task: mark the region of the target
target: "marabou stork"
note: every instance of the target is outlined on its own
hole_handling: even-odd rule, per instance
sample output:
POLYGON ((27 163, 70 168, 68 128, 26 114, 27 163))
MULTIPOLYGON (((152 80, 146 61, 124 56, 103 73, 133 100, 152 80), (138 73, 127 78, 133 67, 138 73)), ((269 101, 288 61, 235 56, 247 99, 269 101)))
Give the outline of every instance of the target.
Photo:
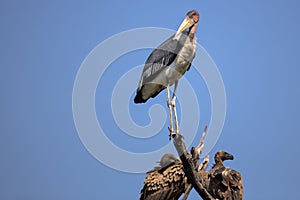
POLYGON ((134 101, 136 103, 145 103, 149 98, 157 96, 161 91, 167 88, 167 102, 170 120, 170 125, 169 127, 170 135, 179 133, 178 123, 176 109, 176 90, 178 85, 178 81, 190 67, 191 63, 195 56, 196 46, 196 39, 195 34, 199 19, 199 13, 195 10, 190 10, 187 14, 176 33, 160 45, 154 50, 152 52, 146 61, 139 83, 134 101), (170 100, 170 86, 174 84, 174 87, 172 100, 170 100), (172 118, 173 120, 172 109, 173 108, 176 132, 174 132, 172 118))

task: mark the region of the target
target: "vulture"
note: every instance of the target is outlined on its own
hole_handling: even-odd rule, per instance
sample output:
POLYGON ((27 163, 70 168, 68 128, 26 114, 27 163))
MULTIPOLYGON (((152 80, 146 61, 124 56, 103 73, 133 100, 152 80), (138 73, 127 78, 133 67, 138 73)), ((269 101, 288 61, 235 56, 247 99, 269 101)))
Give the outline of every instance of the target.
POLYGON ((214 157, 215 163, 212 167, 210 171, 208 173, 205 186, 204 186, 207 190, 213 197, 217 199, 232 200, 242 200, 243 196, 243 189, 242 178, 240 173, 223 165, 223 161, 228 160, 232 160, 234 159, 233 155, 230 154, 224 151, 218 151, 215 155, 214 157))

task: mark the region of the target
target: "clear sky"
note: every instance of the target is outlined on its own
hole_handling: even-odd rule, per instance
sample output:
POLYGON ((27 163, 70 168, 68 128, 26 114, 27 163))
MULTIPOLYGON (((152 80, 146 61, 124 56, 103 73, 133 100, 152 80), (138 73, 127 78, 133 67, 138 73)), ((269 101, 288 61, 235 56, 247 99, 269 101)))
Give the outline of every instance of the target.
MULTIPOLYGON (((173 29, 177 28, 187 11, 197 9, 201 15, 197 33, 198 41, 206 50, 217 65, 225 85, 227 100, 227 114, 222 134, 210 154, 222 148, 235 156, 235 161, 227 161, 227 165, 241 172, 243 176, 246 200, 259 199, 296 199, 298 195, 299 165, 300 141, 299 131, 300 93, 299 65, 300 5, 299 1, 268 0, 240 1, 236 0, 184 1, 111 1, 0 1, 0 64, 1 68, 0 79, 1 103, 0 122, 0 199, 42 199, 46 200, 55 199, 137 199, 146 174, 126 173, 107 167, 92 156, 81 142, 74 123, 72 109, 72 95, 75 78, 82 63, 89 53, 100 43, 113 35, 133 28, 158 27, 173 29)), ((167 130, 148 140, 133 138, 125 134, 117 127, 109 111, 111 92, 116 81, 125 73, 145 61, 150 51, 146 49, 124 55, 114 62, 100 81, 97 90, 95 103, 98 120, 102 123, 108 138, 116 145, 123 149, 134 152, 143 152, 152 151, 168 143, 167 130)), ((199 84, 196 97, 201 98, 199 132, 210 120, 210 103, 208 91, 201 77, 196 75, 194 68, 185 75, 192 85, 199 84)), ((159 103, 165 108, 165 91, 154 100, 143 106, 137 106, 129 102, 132 118, 141 126, 149 124, 148 109, 153 103, 159 103)), ((199 199, 193 191, 188 199, 199 199)), ((120 157, 119 165, 126 161, 120 157)), ((101 142, 95 140, 95 144, 101 146, 101 142)), ((112 152, 103 152, 108 155, 112 152)))

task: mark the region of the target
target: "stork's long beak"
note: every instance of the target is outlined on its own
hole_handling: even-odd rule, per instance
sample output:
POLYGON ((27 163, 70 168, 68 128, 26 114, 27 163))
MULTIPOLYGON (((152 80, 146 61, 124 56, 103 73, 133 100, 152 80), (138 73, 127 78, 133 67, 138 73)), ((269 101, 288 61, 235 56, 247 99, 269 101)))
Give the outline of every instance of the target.
POLYGON ((192 19, 187 16, 186 17, 181 24, 177 31, 177 34, 181 33, 192 26, 195 23, 193 19, 192 19))

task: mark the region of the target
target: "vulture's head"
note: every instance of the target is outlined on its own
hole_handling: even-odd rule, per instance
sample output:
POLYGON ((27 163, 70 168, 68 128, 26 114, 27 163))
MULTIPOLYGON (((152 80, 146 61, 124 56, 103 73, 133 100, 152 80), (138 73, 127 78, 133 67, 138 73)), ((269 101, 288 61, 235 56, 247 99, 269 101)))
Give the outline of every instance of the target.
POLYGON ((221 163, 226 160, 232 160, 234 159, 233 155, 230 154, 224 151, 221 150, 217 152, 214 157, 216 163, 220 163, 221 161, 221 163))
POLYGON ((160 167, 163 168, 168 166, 172 164, 173 163, 177 162, 178 161, 177 157, 173 154, 169 153, 164 154, 161 158, 160 163, 159 161, 160 165, 160 167))

